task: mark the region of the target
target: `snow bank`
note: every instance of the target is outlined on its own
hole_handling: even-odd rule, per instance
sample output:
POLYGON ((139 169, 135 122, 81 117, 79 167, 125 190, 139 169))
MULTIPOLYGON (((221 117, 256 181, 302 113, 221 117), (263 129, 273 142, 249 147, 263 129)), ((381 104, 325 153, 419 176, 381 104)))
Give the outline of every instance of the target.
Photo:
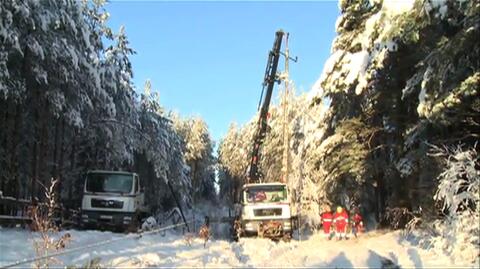
MULTIPOLYGON (((157 235, 146 236, 139 239, 130 239, 96 249, 92 249, 88 252, 71 254, 60 258, 64 265, 74 265, 81 266, 90 260, 100 257, 102 266, 113 267, 127 267, 132 268, 149 267, 261 267, 288 268, 301 267, 356 268, 360 267, 379 268, 387 259, 403 268, 411 268, 436 267, 440 268, 465 266, 474 268, 473 264, 464 264, 460 261, 454 265, 447 256, 422 249, 411 242, 404 240, 399 232, 370 232, 358 238, 347 241, 327 241, 319 234, 309 235, 305 241, 294 240, 288 243, 282 242, 276 243, 269 240, 248 238, 242 239, 238 243, 221 240, 210 241, 204 249, 203 244, 198 238, 189 246, 182 235, 177 234, 157 235)), ((0 247, 3 253, 0 257, 0 266, 4 266, 14 261, 34 255, 31 242, 33 237, 38 234, 16 229, 0 229, 0 247)), ((81 246, 103 240, 121 237, 125 235, 107 232, 89 231, 69 231, 72 236, 72 241, 68 248, 81 246)))

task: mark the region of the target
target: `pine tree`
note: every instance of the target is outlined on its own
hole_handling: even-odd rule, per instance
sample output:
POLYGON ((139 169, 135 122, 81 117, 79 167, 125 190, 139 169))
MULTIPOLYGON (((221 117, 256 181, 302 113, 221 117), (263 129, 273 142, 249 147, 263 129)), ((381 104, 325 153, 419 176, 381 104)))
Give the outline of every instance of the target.
POLYGON ((215 161, 213 154, 213 142, 209 134, 207 125, 201 118, 197 117, 182 119, 175 115, 173 122, 175 130, 179 135, 181 137, 185 147, 184 155, 186 164, 190 167, 190 172, 195 200, 198 201, 201 199, 214 200, 216 197, 214 184, 215 182, 215 173, 214 169, 215 161))
POLYGON ((81 197, 84 172, 96 169, 138 171, 147 190, 147 197, 157 209, 174 206, 167 182, 175 188, 184 203, 190 203, 191 197, 188 169, 183 157, 184 148, 182 142, 160 104, 156 93, 136 96, 132 82, 133 72, 129 58, 134 52, 123 27, 116 34, 106 25, 109 15, 104 7, 105 1, 29 1, 11 1, 0 2, 0 40, 0 64, 2 68, 0 73, 0 169, 4 171, 0 177, 0 185, 3 195, 24 198, 42 198, 38 192, 37 180, 43 183, 53 177, 59 180, 62 201, 68 207, 77 207, 81 197))
MULTIPOLYGON (((370 177, 366 177, 365 193, 375 193, 375 201, 366 197, 360 201, 366 211, 377 213, 377 219, 381 220, 386 208, 403 207, 409 210, 421 207, 430 214, 434 214, 433 191, 436 185, 434 179, 440 172, 440 164, 427 154, 431 144, 447 144, 461 142, 472 145, 478 137, 478 126, 475 119, 478 109, 478 87, 472 86, 477 82, 478 62, 470 60, 478 57, 478 46, 474 46, 479 30, 474 24, 478 22, 479 4, 471 2, 411 1, 373 1, 341 2, 342 14, 337 23, 337 35, 332 48, 333 53, 326 65, 317 85, 325 91, 316 99, 331 98, 327 133, 333 138, 346 131, 343 124, 352 119, 358 119, 365 125, 362 129, 371 130, 372 135, 368 145, 369 153, 362 156, 352 171, 361 169, 363 162, 370 163, 370 177)), ((341 160, 348 160, 349 152, 340 147, 332 150, 337 151, 341 160)), ((360 134, 354 127, 349 136, 360 134)))

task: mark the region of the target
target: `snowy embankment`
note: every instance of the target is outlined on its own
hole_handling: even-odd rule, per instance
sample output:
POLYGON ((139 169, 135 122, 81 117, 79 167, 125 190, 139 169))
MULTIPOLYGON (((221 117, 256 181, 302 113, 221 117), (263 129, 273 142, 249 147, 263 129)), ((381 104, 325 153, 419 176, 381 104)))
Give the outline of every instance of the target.
MULTIPOLYGON (((73 265, 80 266, 97 257, 101 258, 101 266, 112 267, 243 267, 337 267, 346 268, 359 267, 380 268, 383 262, 387 259, 404 268, 412 268, 475 267, 470 264, 453 264, 448 257, 440 255, 433 251, 427 251, 416 246, 411 242, 403 240, 399 232, 382 233, 378 232, 371 232, 359 238, 346 241, 327 241, 319 235, 312 235, 307 237, 302 241, 294 240, 288 243, 282 242, 277 243, 264 239, 242 239, 238 243, 214 239, 203 249, 203 243, 198 238, 189 246, 182 235, 170 234, 163 236, 159 234, 151 235, 138 239, 129 239, 100 247, 94 248, 87 252, 69 254, 60 258, 64 265, 73 265)), ((32 240, 36 234, 23 230, 2 228, 0 232, 0 267, 34 255, 32 240)), ((73 239, 66 249, 82 246, 104 240, 121 237, 125 235, 108 232, 90 231, 69 231, 73 239)))

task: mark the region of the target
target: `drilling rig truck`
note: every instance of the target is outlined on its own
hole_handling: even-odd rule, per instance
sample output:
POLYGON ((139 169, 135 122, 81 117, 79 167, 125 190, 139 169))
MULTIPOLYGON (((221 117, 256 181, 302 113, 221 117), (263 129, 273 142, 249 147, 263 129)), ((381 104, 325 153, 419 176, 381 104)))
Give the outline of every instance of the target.
MULTIPOLYGON (((263 83, 262 98, 265 91, 265 95, 260 110, 257 128, 254 138, 253 143, 249 168, 247 182, 242 188, 233 228, 236 239, 246 236, 254 236, 270 238, 276 239, 281 238, 287 239, 291 238, 293 229, 292 212, 290 204, 290 198, 286 182, 276 182, 266 183, 262 182, 262 176, 259 165, 261 150, 268 128, 268 114, 275 82, 280 83, 280 79, 277 73, 277 69, 281 52, 280 50, 283 38, 285 34, 282 30, 276 32, 273 48, 269 53, 268 60, 263 83)), ((288 53, 286 59, 288 62, 288 53)))

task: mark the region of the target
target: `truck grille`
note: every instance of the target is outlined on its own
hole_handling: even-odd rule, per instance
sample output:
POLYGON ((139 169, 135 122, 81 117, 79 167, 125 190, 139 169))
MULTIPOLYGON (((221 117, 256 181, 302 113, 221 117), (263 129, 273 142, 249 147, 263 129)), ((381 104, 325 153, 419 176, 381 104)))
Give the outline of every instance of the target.
POLYGON ((281 216, 282 214, 282 209, 280 208, 277 208, 273 209, 258 209, 254 210, 254 215, 259 217, 270 216, 281 216))
POLYGON ((110 200, 92 199, 91 202, 91 207, 99 208, 103 208, 122 209, 123 207, 123 203, 122 201, 110 200))

